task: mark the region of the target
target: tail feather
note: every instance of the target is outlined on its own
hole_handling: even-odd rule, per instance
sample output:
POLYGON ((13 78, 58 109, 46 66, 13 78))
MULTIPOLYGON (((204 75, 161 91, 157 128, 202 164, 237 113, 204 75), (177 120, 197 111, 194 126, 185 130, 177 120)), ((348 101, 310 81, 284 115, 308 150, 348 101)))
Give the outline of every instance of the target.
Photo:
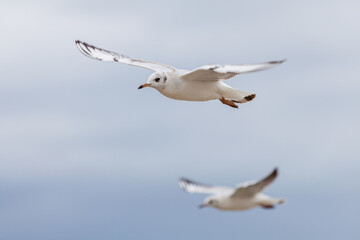
POLYGON ((232 100, 233 102, 240 103, 245 103, 253 100, 256 96, 256 94, 250 94, 244 97, 239 101, 240 100, 232 100))
POLYGON ((276 204, 282 204, 286 202, 286 200, 285 199, 273 198, 266 198, 262 200, 259 204, 259 206, 260 206, 266 209, 270 209, 274 208, 276 204))
POLYGON ((223 92, 223 96, 224 98, 232 101, 238 103, 245 103, 253 100, 256 96, 256 94, 239 90, 229 87, 223 92))

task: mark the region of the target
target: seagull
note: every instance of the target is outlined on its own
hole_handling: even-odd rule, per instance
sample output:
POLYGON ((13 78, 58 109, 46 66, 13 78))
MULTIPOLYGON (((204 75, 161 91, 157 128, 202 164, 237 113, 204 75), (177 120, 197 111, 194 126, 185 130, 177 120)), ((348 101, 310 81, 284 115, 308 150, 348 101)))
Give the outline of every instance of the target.
POLYGON ((263 70, 269 68, 276 66, 284 62, 286 60, 277 61, 273 61, 257 64, 222 65, 218 64, 212 65, 206 65, 196 68, 191 71, 178 69, 164 64, 131 58, 117 53, 102 49, 78 40, 75 41, 78 48, 85 56, 103 61, 112 61, 145 68, 154 71, 149 77, 147 82, 139 86, 138 89, 149 87, 154 88, 167 97, 172 99, 190 101, 206 101, 219 99, 222 103, 234 108, 238 108, 237 103, 245 103, 254 99, 257 94, 235 89, 224 83, 223 80, 227 80, 239 74, 263 70))
POLYGON ((212 194, 204 200, 204 202, 198 207, 201 208, 209 206, 222 210, 234 211, 241 210, 247 210, 259 206, 266 209, 273 209, 275 204, 281 204, 285 202, 285 199, 275 198, 270 197, 262 193, 263 190, 274 181, 276 177, 278 172, 276 168, 268 176, 261 180, 256 182, 246 182, 235 187, 236 188, 221 186, 212 186, 199 183, 186 178, 181 178, 179 182, 180 187, 186 191, 190 193, 197 193, 212 194))

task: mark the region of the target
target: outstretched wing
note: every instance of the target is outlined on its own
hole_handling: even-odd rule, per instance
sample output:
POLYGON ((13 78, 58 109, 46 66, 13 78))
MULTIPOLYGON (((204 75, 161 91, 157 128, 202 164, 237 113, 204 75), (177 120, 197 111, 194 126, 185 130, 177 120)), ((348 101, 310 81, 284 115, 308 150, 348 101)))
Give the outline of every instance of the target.
POLYGON ((284 62, 285 60, 279 61, 274 61, 258 64, 253 64, 247 65, 243 64, 239 65, 207 65, 197 68, 192 71, 185 74, 181 76, 183 80, 196 81, 211 81, 226 80, 231 78, 239 74, 244 73, 258 71, 273 67, 278 65, 284 62))
POLYGON ((179 180, 179 184, 182 189, 190 193, 195 193, 214 194, 219 194, 230 193, 234 191, 234 189, 229 187, 218 186, 214 186, 202 184, 191 180, 186 178, 182 178, 179 180))
POLYGON ((78 40, 75 41, 75 42, 78 48, 85 56, 99 60, 104 61, 111 61, 123 63, 130 65, 137 66, 149 69, 155 71, 175 71, 176 69, 170 66, 163 64, 131 58, 117 53, 102 49, 78 40))
POLYGON ((261 180, 256 182, 250 182, 242 184, 238 186, 237 187, 235 191, 232 195, 232 197, 251 197, 260 192, 264 190, 264 188, 265 188, 273 182, 277 176, 278 172, 277 168, 275 168, 272 172, 272 173, 268 175, 268 176, 261 180))

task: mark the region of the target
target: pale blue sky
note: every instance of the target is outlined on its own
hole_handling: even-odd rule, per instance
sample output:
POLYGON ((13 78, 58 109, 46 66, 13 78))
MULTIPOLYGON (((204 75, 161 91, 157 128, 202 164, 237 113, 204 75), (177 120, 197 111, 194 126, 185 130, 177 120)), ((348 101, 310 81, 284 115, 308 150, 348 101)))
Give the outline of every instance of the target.
POLYGON ((359 159, 360 114, 359 109, 360 76, 359 69, 360 62, 359 1, 202 1, 196 2, 84 1, 3 1, 0 5, 1 52, 0 89, 0 239, 14 240, 35 239, 240 239, 359 239, 360 194, 359 159), (288 58, 287 62, 271 70, 241 75, 227 82, 233 87, 257 93, 257 99, 235 110, 215 101, 200 103, 176 101, 166 98, 153 89, 137 90, 138 86, 146 81, 151 71, 121 64, 100 62, 84 57, 73 43, 77 39, 136 58, 156 61, 186 69, 214 63, 252 63, 288 58), (288 202, 271 211, 260 209, 244 212, 229 213, 210 209, 196 209, 204 196, 187 194, 177 186, 178 177, 185 176, 202 182, 233 185, 246 180, 261 178, 276 166, 280 169, 279 179, 265 191, 272 196, 288 198, 288 202))

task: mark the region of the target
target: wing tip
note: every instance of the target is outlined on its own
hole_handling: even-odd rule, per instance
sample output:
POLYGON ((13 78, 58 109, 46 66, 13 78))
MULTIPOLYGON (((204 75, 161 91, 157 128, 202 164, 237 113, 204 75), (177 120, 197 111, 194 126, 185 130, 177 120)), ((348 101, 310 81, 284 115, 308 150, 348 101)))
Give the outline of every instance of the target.
POLYGON ((187 190, 187 186, 190 182, 190 180, 184 177, 180 177, 182 178, 179 178, 179 182, 178 182, 181 189, 185 190, 186 192, 187 190))
POLYGON ((193 181, 185 177, 181 177, 180 179, 179 177, 179 184, 189 184, 193 183, 193 181))
POLYGON ((102 59, 95 56, 93 52, 97 49, 98 50, 102 50, 98 48, 85 42, 79 40, 75 40, 76 45, 80 52, 84 54, 86 56, 90 58, 96 59, 102 61, 103 61, 102 59))
POLYGON ((280 60, 270 61, 269 64, 281 64, 286 61, 287 61, 287 59, 284 59, 280 60))
POLYGON ((181 188, 185 191, 189 193, 194 193, 197 191, 193 189, 193 188, 199 185, 204 185, 202 184, 201 184, 190 179, 185 177, 181 177, 180 179, 179 177, 179 184, 180 188, 181 188))
POLYGON ((278 172, 278 167, 275 167, 271 174, 269 174, 275 178, 276 176, 277 178, 278 172))
POLYGON ((81 49, 81 45, 89 45, 84 42, 79 40, 75 40, 75 43, 79 49, 80 47, 81 49))
POLYGON ((268 183, 270 183, 276 179, 278 175, 278 169, 279 168, 275 167, 272 172, 265 177, 262 181, 271 181, 268 183))
POLYGON ((88 56, 90 55, 88 51, 87 53, 86 46, 87 44, 79 40, 75 40, 75 43, 77 47, 80 51, 81 52, 86 55, 88 56), (85 48, 82 47, 84 46, 85 48))

